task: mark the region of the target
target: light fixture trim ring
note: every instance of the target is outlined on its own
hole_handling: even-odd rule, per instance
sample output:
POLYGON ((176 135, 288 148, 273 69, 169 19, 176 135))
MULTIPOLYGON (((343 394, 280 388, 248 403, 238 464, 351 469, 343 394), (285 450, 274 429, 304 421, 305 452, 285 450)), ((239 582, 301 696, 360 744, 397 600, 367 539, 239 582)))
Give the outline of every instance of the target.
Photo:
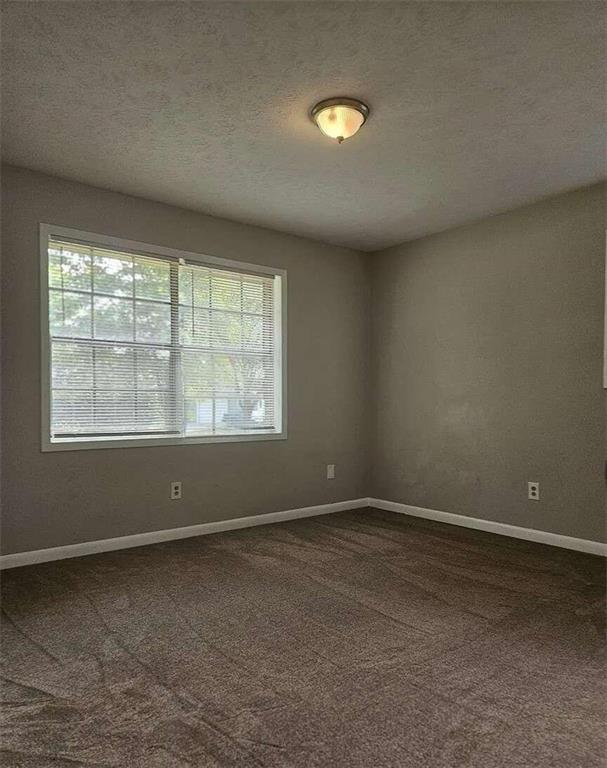
POLYGON ((321 101, 315 104, 310 113, 312 119, 317 125, 316 116, 322 111, 327 108, 337 106, 344 106, 352 108, 358 111, 363 116, 363 122, 361 126, 365 123, 370 113, 369 107, 363 102, 357 99, 349 97, 333 97, 321 101))

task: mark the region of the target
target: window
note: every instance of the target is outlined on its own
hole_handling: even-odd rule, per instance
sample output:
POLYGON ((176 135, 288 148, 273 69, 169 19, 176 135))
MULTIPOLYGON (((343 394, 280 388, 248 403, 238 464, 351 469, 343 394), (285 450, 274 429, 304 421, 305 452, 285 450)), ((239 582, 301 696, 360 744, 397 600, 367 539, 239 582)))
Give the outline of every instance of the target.
POLYGON ((43 449, 47 450, 284 438, 282 365, 286 276, 283 271, 167 249, 41 224, 43 365, 43 449))

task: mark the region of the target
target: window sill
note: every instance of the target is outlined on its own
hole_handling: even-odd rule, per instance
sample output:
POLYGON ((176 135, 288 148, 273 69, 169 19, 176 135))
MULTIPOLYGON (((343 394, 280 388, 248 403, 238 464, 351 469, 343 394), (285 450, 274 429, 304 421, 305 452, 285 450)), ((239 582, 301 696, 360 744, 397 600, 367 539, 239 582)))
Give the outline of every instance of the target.
POLYGON ((143 447, 180 446, 203 444, 245 442, 256 442, 272 440, 287 440, 287 432, 261 432, 253 434, 250 433, 227 435, 180 437, 164 437, 142 438, 137 437, 105 438, 96 438, 92 440, 85 438, 67 438, 54 440, 43 439, 41 450, 43 452, 90 450, 143 447))

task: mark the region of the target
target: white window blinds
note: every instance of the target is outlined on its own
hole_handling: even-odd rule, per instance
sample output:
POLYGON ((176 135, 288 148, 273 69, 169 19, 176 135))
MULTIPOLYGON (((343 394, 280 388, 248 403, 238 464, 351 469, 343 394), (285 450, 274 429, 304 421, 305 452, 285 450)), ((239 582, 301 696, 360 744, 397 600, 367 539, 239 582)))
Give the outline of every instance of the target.
POLYGON ((50 442, 90 439, 185 438, 274 433, 281 431, 281 340, 280 276, 272 274, 243 272, 181 259, 135 253, 53 238, 48 240, 48 297, 50 381, 50 442))

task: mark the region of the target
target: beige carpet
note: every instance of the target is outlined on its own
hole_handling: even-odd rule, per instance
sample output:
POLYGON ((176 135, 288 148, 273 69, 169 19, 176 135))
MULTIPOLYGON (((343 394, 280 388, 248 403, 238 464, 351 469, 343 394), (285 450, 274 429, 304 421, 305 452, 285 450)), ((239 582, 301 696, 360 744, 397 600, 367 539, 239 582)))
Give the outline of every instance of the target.
POLYGON ((3 768, 72 768, 82 766, 133 768, 239 767, 404 768, 582 768, 605 767, 604 562, 599 558, 377 511, 363 510, 6 571, 3 580, 3 768))

